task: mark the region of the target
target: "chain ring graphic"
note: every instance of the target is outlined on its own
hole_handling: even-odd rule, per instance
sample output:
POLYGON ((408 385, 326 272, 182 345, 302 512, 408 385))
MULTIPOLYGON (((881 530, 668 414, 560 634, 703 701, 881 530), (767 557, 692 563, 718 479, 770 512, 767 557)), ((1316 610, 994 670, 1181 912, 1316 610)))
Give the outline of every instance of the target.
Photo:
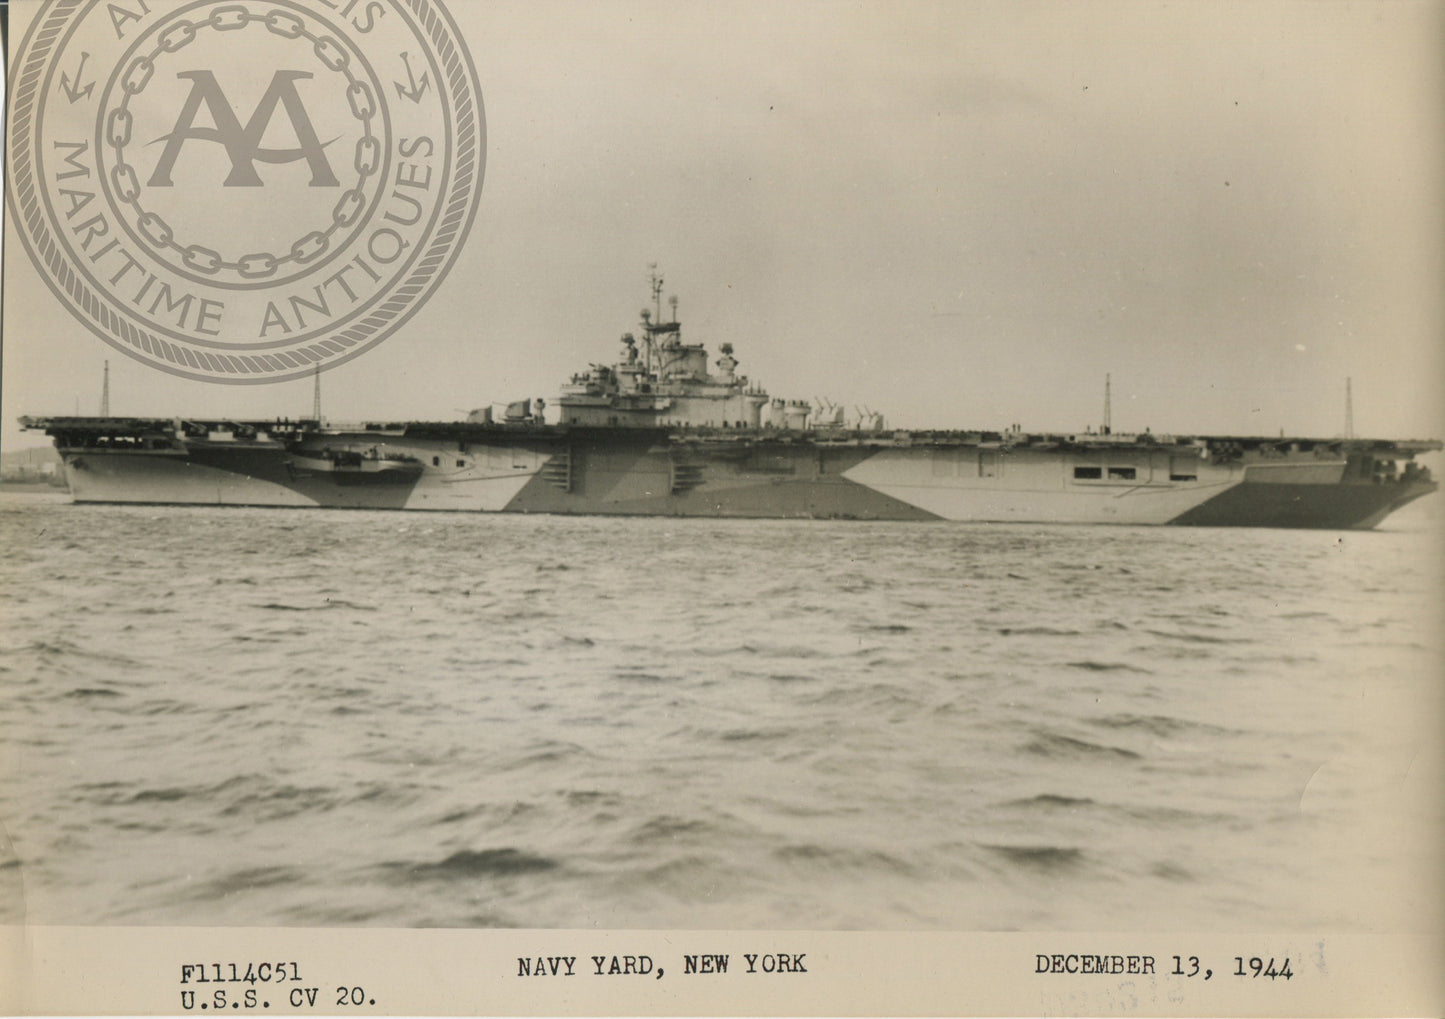
POLYGON ((134 214, 125 225, 133 227, 132 235, 156 249, 168 249, 188 271, 212 277, 227 270, 244 282, 273 280, 288 263, 304 268, 328 250, 337 231, 356 224, 367 203, 363 187, 368 179, 384 174, 382 142, 372 133, 371 122, 380 117, 379 84, 358 79, 353 58, 334 36, 314 33, 300 15, 274 7, 265 14, 256 14, 240 3, 212 9, 209 17, 196 21, 178 16, 153 28, 154 45, 149 52, 120 62, 105 90, 108 97, 119 83, 122 99, 113 109, 102 98, 103 126, 101 144, 115 150, 115 164, 100 180, 113 196, 113 205, 128 205, 134 214), (132 167, 124 161, 124 148, 131 140, 132 119, 129 108, 132 98, 144 92, 161 53, 177 54, 197 38, 197 30, 236 31, 253 24, 286 38, 308 40, 322 66, 345 77, 353 115, 365 125, 364 137, 357 142, 353 166, 357 174, 357 183, 336 201, 327 226, 298 237, 283 255, 267 251, 250 252, 230 260, 216 250, 197 243, 182 244, 163 216, 141 205, 142 190, 132 167))
POLYGON ((454 263, 475 217, 485 162, 485 126, 476 74, 453 23, 437 0, 370 0, 340 26, 331 7, 316 0, 138 5, 133 25, 116 23, 102 0, 52 0, 36 16, 12 67, 7 194, 25 247, 50 289, 81 322, 113 347, 171 374, 205 381, 252 384, 299 378, 358 356, 386 338, 427 302, 454 263), (167 84, 157 68, 167 60, 180 80, 206 72, 244 116, 246 102, 233 99, 271 73, 301 80, 312 90, 254 106, 245 134, 225 139, 221 126, 191 128, 174 163, 177 191, 223 210, 243 189, 223 190, 195 167, 219 161, 262 164, 261 210, 294 233, 272 244, 214 241, 198 234, 211 224, 219 235, 255 233, 254 217, 206 219, 204 204, 174 219, 147 198, 136 155, 164 140, 177 104, 161 92, 148 123, 136 104, 167 84), (356 134, 335 187, 284 190, 273 183, 300 158, 262 138, 303 121, 319 95, 328 99, 319 112, 356 134), (187 70, 192 44, 225 36, 227 49, 213 70, 187 70), (280 39, 290 51, 238 47, 247 36, 280 39), (288 71, 299 52, 317 66, 288 71))

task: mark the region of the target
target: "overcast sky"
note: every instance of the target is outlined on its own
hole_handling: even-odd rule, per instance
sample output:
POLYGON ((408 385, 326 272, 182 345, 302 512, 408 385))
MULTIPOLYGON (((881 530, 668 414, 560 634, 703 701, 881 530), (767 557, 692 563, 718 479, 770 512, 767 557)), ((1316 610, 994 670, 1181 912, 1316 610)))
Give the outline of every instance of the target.
MULTIPOLYGON (((743 371, 778 395, 870 406, 899 426, 1076 430, 1101 420, 1105 372, 1113 376, 1115 430, 1332 435, 1343 431, 1345 378, 1353 377, 1355 431, 1385 437, 1443 435, 1445 5, 1438 3, 820 3, 449 2, 478 70, 486 111, 489 150, 480 211, 461 257, 431 304, 379 347, 323 375, 325 413, 334 420, 448 418, 490 402, 545 395, 592 361, 611 360, 646 300, 648 263, 659 262, 690 340, 735 343, 743 371)), ((103 361, 110 359, 112 412, 141 415, 299 416, 310 411, 310 381, 238 387, 180 380, 133 361, 95 338, 57 305, 12 237, 6 242, 3 407, 5 448, 37 442, 15 430, 16 415, 98 411, 103 361)))

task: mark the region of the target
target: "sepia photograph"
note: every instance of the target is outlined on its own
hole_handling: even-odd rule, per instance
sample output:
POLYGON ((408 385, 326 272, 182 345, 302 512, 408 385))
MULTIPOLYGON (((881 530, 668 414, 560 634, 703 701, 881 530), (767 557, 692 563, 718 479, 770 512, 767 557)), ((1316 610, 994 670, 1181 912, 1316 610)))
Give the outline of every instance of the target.
MULTIPOLYGON (((1445 3, 975 1, 672 4, 654 0, 11 0, 6 27, 0 537, 0 925, 13 932, 223 929, 408 932, 488 932, 712 932, 1020 936, 1021 1009, 1080 1013, 1225 1009, 1198 989, 1228 984, 1255 1014, 1291 1014, 1329 990, 1328 938, 1437 947, 1445 935, 1445 503, 1437 489, 1445 437, 1445 3), (1038 996, 1077 973, 1129 977, 1135 1005, 1038 996), (1188 944, 1245 933, 1202 963, 1188 944), (1085 932, 1114 932, 1141 950, 1118 955, 1085 932)), ((763 969, 763 954, 588 956, 497 941, 497 980, 615 971, 659 981, 763 969)), ((163 1006, 34 996, 17 1009, 285 1008, 287 998, 200 998, 167 955, 163 1006)), ((1403 999, 1373 970, 1337 1005, 1352 1014, 1445 1002, 1439 973, 1411 972, 1403 999)), ((767 971, 822 987, 819 954, 772 939, 767 971)), ((347 993, 291 1010, 382 1012, 408 1006, 347 993)), ((899 1011, 980 1007, 899 989, 899 1011)))

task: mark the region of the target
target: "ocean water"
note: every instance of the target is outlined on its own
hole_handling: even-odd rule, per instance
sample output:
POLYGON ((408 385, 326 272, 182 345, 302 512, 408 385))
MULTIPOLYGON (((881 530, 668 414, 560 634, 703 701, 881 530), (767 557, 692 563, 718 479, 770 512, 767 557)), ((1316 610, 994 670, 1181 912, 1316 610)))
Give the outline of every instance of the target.
POLYGON ((1429 931, 1440 923, 1442 658, 1439 529, 1402 515, 1378 533, 591 518, 69 505, 62 497, 0 497, 0 911, 33 923, 377 926, 1429 931))

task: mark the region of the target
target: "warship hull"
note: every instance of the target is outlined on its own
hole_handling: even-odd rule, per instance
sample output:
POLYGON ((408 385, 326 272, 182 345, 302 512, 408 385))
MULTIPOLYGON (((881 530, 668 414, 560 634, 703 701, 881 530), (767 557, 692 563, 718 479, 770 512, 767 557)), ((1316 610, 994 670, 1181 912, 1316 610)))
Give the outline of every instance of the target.
POLYGON ((835 434, 723 429, 627 429, 464 423, 324 427, 318 422, 202 422, 139 419, 59 418, 27 421, 55 437, 74 502, 619 515, 1366 529, 1438 486, 1411 458, 1440 444, 1363 440, 1111 437, 970 433, 835 434))
POLYGON ((248 421, 101 417, 21 418, 22 426, 52 435, 76 503, 130 503, 649 516, 1281 527, 1347 529, 1373 527, 1393 511, 1437 487, 1415 454, 1443 449, 1440 441, 1132 435, 1111 432, 1107 375, 1104 423, 1078 434, 1027 434, 1017 425, 1003 432, 887 430, 883 415, 860 407, 851 427, 838 403, 776 398, 744 374, 729 342, 711 362, 706 345, 684 340, 675 296, 664 318, 663 281, 654 268, 649 280, 653 306, 642 311, 638 333, 622 334, 619 360, 572 375, 549 418, 540 399, 508 403, 501 421, 488 406, 457 422, 330 424, 322 420, 318 369, 313 416, 305 420, 248 421))

